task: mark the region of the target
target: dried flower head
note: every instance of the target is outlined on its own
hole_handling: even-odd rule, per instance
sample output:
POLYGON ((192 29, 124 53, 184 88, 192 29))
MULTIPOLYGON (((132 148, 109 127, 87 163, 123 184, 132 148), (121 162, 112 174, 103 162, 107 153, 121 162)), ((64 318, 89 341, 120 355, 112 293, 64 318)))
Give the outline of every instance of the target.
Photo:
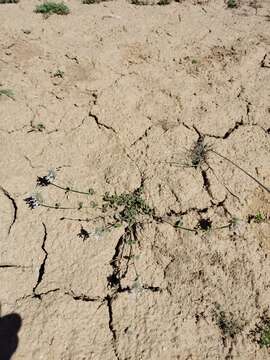
POLYGON ((205 139, 201 135, 190 151, 190 154, 192 166, 196 168, 203 164, 205 161, 206 163, 207 155, 207 154, 211 148, 212 147, 204 142, 205 139))
POLYGON ((40 203, 37 198, 36 195, 32 195, 32 196, 25 198, 24 200, 31 209, 33 209, 39 206, 40 204, 40 203))
POLYGON ((40 177, 37 178, 37 185, 40 186, 47 186, 51 184, 55 179, 56 178, 56 174, 53 170, 49 170, 48 174, 46 176, 40 177))
POLYGON ((89 232, 82 227, 81 228, 80 233, 78 233, 78 237, 82 238, 84 242, 86 240, 90 237, 90 236, 89 232))
POLYGON ((31 209, 33 209, 43 204, 43 199, 40 193, 35 193, 30 196, 24 199, 24 200, 31 209))

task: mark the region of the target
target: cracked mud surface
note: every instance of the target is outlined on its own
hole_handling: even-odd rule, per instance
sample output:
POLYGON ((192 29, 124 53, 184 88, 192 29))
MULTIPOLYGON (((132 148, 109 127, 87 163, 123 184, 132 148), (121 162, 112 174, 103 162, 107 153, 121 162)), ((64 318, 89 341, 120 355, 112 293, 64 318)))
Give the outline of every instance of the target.
MULTIPOLYGON (((66 1, 72 12, 67 16, 51 16, 47 19, 33 12, 36 1, 22 0, 17 4, 0 4, 0 86, 14 91, 14 98, 0 95, 0 317, 16 312, 22 319, 17 348, 11 359, 99 360, 222 359, 270 359, 270 350, 252 339, 251 334, 264 316, 270 316, 270 193, 270 83, 270 5, 267 0, 249 1, 241 0, 238 9, 228 9, 222 0, 172 2, 169 6, 135 6, 123 0, 83 6, 79 0, 66 1), (94 188, 97 194, 132 192, 144 185, 144 197, 155 213, 150 220, 136 223, 132 228, 123 226, 99 237, 90 237, 84 241, 77 236, 81 226, 91 231, 93 211, 85 209, 78 211, 27 208, 23 200, 35 187, 35 180, 52 168, 59 169, 56 180, 67 186, 83 189, 94 188), (239 218, 238 227, 202 232, 191 232, 171 227, 170 222, 180 219, 189 228, 226 225, 233 218, 239 218), (187 168, 194 146, 202 139, 211 149, 202 163, 187 168), (226 156, 263 184, 264 188, 226 160, 226 156), (264 221, 255 221, 258 213, 264 214, 264 221)), ((43 192, 48 203, 67 202, 65 193, 53 188, 43 192)), ((76 204, 85 198, 69 193, 68 204, 76 204)))

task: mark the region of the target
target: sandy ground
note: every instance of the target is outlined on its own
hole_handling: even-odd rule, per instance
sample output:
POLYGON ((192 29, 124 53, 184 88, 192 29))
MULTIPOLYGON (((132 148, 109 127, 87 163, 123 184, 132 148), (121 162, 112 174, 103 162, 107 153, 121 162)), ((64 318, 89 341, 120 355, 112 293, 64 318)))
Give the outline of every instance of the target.
MULTIPOLYGON (((38 1, 22 0, 17 4, 0 5, 0 89, 13 89, 14 97, 0 96, 0 303, 0 359, 93 360, 222 359, 261 360, 270 358, 270 348, 263 344, 268 328, 270 340, 270 194, 236 167, 210 150, 206 161, 193 168, 182 165, 190 162, 191 149, 199 138, 217 152, 232 160, 269 187, 270 183, 269 149, 270 145, 270 0, 241 1, 238 8, 229 10, 223 0, 186 0, 163 6, 135 6, 123 0, 84 6, 79 0, 66 1, 72 12, 66 16, 53 15, 46 19, 33 11, 38 1), (96 217, 97 209, 65 210, 39 207, 31 211, 23 200, 36 190, 36 177, 47 175, 48 169, 58 169, 56 183, 79 189, 94 188, 93 200, 99 202, 105 192, 121 194, 143 188, 143 197, 155 215, 140 218, 133 228, 133 244, 126 242, 127 229, 126 225, 85 239, 79 237, 81 226, 90 233, 105 220, 82 221, 96 217), (194 232, 177 229, 170 225, 180 218, 185 227, 199 230, 194 232), (209 231, 200 231, 198 224, 212 225, 209 231), (213 229, 227 224, 232 225, 219 230, 213 229)), ((79 200, 89 205, 89 197, 65 192, 50 185, 40 189, 45 203, 76 207, 79 200)))

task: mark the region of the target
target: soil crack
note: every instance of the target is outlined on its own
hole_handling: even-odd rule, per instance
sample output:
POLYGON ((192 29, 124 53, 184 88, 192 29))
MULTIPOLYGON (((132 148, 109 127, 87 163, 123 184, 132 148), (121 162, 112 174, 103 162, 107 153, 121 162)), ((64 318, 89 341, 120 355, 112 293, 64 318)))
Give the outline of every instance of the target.
POLYGON ((65 292, 65 294, 71 296, 75 301, 92 302, 97 302, 95 301, 101 302, 104 300, 99 297, 91 297, 87 295, 83 294, 77 295, 73 292, 73 290, 68 291, 70 292, 65 292))
POLYGON ((128 227, 126 227, 125 230, 124 234, 120 237, 117 243, 115 248, 115 252, 111 261, 110 264, 111 265, 113 270, 112 274, 108 276, 107 281, 108 279, 108 285, 111 289, 112 287, 116 293, 121 291, 122 290, 121 283, 121 279, 122 279, 124 275, 121 275, 121 262, 123 255, 125 247, 125 240, 130 231, 128 227))
POLYGON ((36 291, 37 288, 41 282, 43 278, 43 276, 45 272, 45 267, 48 256, 48 253, 45 247, 47 238, 47 229, 45 223, 42 223, 44 230, 43 242, 41 248, 45 254, 45 255, 39 269, 39 274, 37 282, 33 289, 34 298, 35 297, 36 297, 40 299, 42 294, 37 294, 36 291))
POLYGON ((116 329, 114 328, 113 319, 113 311, 112 307, 113 297, 108 295, 104 300, 105 300, 107 305, 109 318, 109 324, 108 322, 110 333, 111 331, 112 337, 112 344, 114 353, 117 360, 120 360, 120 357, 118 352, 117 345, 118 339, 116 329))
POLYGON ((0 268, 25 268, 25 266, 18 265, 6 264, 0 264, 0 268))
POLYGON ((242 120, 236 122, 234 126, 227 131, 222 138, 225 140, 226 139, 236 130, 241 126, 244 125, 243 119, 240 119, 242 120))
POLYGON ((93 118, 97 125, 99 129, 104 128, 111 131, 116 134, 117 133, 115 129, 112 127, 100 122, 98 119, 98 117, 90 111, 89 113, 89 117, 93 118))
POLYGON ((9 199, 12 204, 13 208, 13 218, 9 226, 8 230, 8 234, 10 234, 11 230, 17 219, 17 215, 18 209, 15 199, 13 198, 12 197, 7 190, 5 190, 0 184, 0 188, 5 196, 9 199))
POLYGON ((141 136, 134 141, 131 145, 131 147, 136 145, 138 142, 147 137, 149 132, 153 127, 153 125, 152 125, 148 127, 141 136))
POLYGON ((203 186, 205 190, 206 190, 208 194, 211 199, 214 199, 210 186, 210 181, 208 177, 207 172, 206 170, 201 169, 201 173, 203 180, 203 184, 204 184, 203 186))

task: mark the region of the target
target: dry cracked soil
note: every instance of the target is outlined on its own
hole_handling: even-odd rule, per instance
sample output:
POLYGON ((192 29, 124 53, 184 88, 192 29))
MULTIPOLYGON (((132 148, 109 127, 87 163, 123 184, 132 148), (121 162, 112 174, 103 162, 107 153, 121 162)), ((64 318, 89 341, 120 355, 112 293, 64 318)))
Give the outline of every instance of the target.
POLYGON ((270 165, 270 0, 189 0, 132 4, 124 0, 84 4, 79 0, 66 1, 71 13, 45 17, 33 11, 40 1, 21 0, 17 3, 0 3, 0 320, 0 360, 177 360, 270 360, 270 165), (30 209, 24 200, 31 195, 34 207, 30 209), (36 186, 38 175, 44 183, 48 179, 48 186, 36 186), (87 191, 93 189, 87 194, 73 193, 72 188, 87 191), (57 177, 43 177, 53 168, 57 177))

